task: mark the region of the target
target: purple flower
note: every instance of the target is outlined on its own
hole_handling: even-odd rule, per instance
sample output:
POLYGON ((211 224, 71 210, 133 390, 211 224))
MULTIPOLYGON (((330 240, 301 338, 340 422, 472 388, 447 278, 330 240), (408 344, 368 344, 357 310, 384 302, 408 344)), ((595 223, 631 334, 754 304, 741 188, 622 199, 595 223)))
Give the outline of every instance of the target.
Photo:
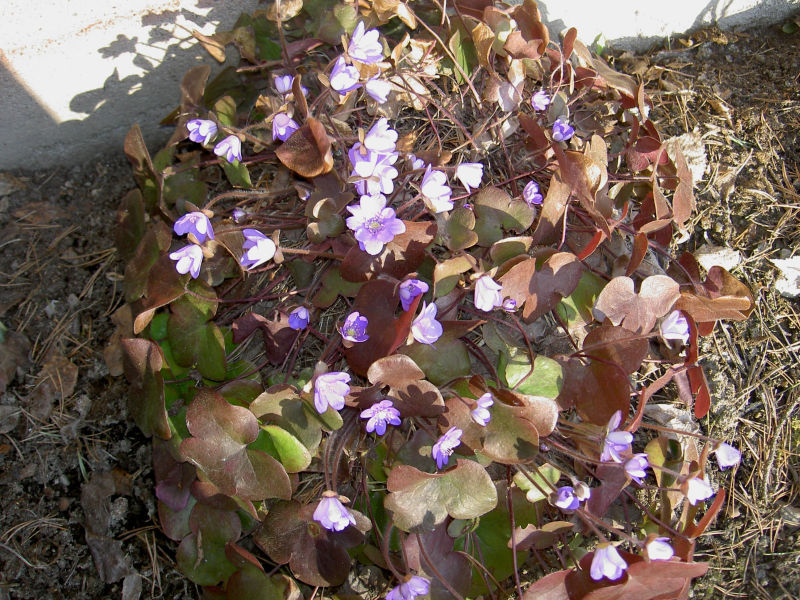
POLYGON ((466 189, 469 194, 473 188, 477 188, 480 186, 483 174, 484 165, 480 163, 462 163, 457 166, 455 173, 456 177, 466 189))
POLYGON ((528 205, 541 205, 543 202, 543 196, 540 191, 538 184, 534 181, 529 181, 523 189, 523 198, 528 205))
POLYGON ((245 238, 243 245, 243 255, 240 262, 243 267, 249 270, 259 266, 274 257, 276 250, 276 245, 271 239, 255 229, 244 229, 243 234, 245 238))
POLYGON ((309 312, 307 308, 303 306, 299 306, 291 312, 288 319, 290 328, 294 330, 301 330, 307 327, 309 322, 309 312))
POLYGON ((517 301, 511 298, 507 298, 503 300, 502 307, 504 311, 510 312, 514 312, 517 308, 517 301))
POLYGON ((551 99, 547 93, 543 90, 538 90, 531 98, 531 104, 536 111, 543 111, 547 108, 551 101, 551 99))
POLYGON ((389 81, 373 77, 366 81, 364 85, 367 94, 375 100, 379 104, 384 104, 388 99, 389 94, 392 90, 392 85, 389 81))
POLYGON ((369 335, 366 334, 366 329, 368 325, 368 320, 366 316, 362 316, 356 311, 351 313, 347 316, 341 329, 340 333, 345 340, 358 343, 363 342, 369 339, 369 335))
POLYGON ((707 476, 702 477, 696 476, 686 481, 685 495, 689 500, 690 504, 695 505, 699 502, 705 500, 713 495, 714 493, 707 476))
POLYGON ((314 383, 314 402, 316 410, 321 414, 325 413, 329 406, 335 410, 341 410, 344 406, 344 399, 350 392, 350 387, 348 383, 351 379, 350 375, 344 372, 329 372, 318 376, 314 383))
POLYGON ((398 410, 394 408, 391 400, 386 399, 377 403, 360 413, 361 419, 368 419, 366 426, 366 431, 370 433, 374 431, 377 435, 382 435, 385 433, 387 424, 389 424, 397 426, 401 424, 400 414, 398 410))
POLYGON ((486 426, 492 417, 488 409, 493 405, 494 399, 491 393, 487 392, 476 400, 476 407, 471 412, 472 420, 480 426, 486 426))
POLYGON ((246 212, 242 209, 238 207, 235 207, 232 212, 232 217, 235 223, 239 223, 246 215, 246 212))
POLYGON ((602 450, 600 457, 600 461, 607 462, 612 461, 618 463, 624 462, 620 454, 630 451, 630 447, 633 440, 633 434, 627 431, 617 431, 622 419, 622 412, 618 410, 612 416, 608 424, 602 450))
POLYGON ((669 542, 670 538, 666 537, 657 537, 646 543, 645 547, 649 560, 668 560, 674 556, 674 551, 669 542))
POLYGON ((721 443, 714 451, 718 463, 720 468, 723 469, 734 466, 740 462, 741 454, 736 448, 726 443, 721 443))
MULTIPOLYGON (((280 94, 286 98, 293 93, 293 89, 294 77, 288 74, 281 76, 275 76, 273 80, 275 88, 280 94)), ((301 90, 303 95, 307 95, 308 89, 301 85, 301 90)))
POLYGON ((443 330, 441 323, 436 320, 437 310, 437 306, 433 303, 430 304, 424 303, 419 315, 412 322, 411 330, 413 337, 417 342, 425 344, 433 344, 441 337, 443 330))
POLYGON ((363 195, 390 194, 393 190, 393 181, 398 175, 397 169, 392 166, 398 158, 397 152, 381 153, 368 150, 357 142, 350 150, 348 154, 350 161, 353 165, 351 176, 361 179, 355 184, 358 192, 363 195), (361 149, 366 150, 363 154, 361 149))
POLYGON ((437 467, 440 469, 449 463, 449 457, 460 443, 460 439, 463 433, 462 430, 456 427, 451 427, 448 431, 439 438, 432 448, 432 458, 436 461, 437 467))
POLYGON ((429 290, 429 286, 426 282, 416 279, 410 279, 402 282, 399 286, 398 292, 403 310, 408 311, 414 299, 429 290))
POLYGON ((326 529, 333 531, 342 531, 350 525, 355 525, 356 521, 348 509, 344 507, 334 492, 326 491, 323 496, 313 514, 313 519, 319 523, 326 529))
POLYGON ((416 170, 420 170, 426 168, 426 164, 423 159, 419 158, 412 154, 408 154, 407 157, 411 165, 412 169, 416 170))
POLYGON ((429 580, 420 576, 412 576, 406 581, 395 587, 387 593, 386 600, 413 600, 418 596, 429 594, 430 586, 429 580))
POLYGON ((194 142, 206 145, 210 144, 214 137, 216 136, 218 129, 217 125, 214 121, 201 119, 192 119, 186 125, 187 129, 189 132, 189 139, 194 142))
POLYGON ((429 201, 435 213, 444 212, 453 208, 453 203, 450 199, 452 194, 452 190, 447 184, 447 175, 442 171, 434 170, 428 165, 422 180, 420 191, 424 198, 429 201))
POLYGON ((191 234, 196 238, 198 243, 202 244, 207 238, 214 240, 214 234, 210 219, 202 212, 196 211, 185 214, 175 221, 173 228, 177 235, 191 234))
POLYGON ((195 244, 191 244, 169 254, 170 259, 177 261, 175 267, 178 273, 183 274, 190 273, 192 278, 198 278, 203 258, 203 253, 201 248, 195 244))
POLYGON ((293 133, 299 129, 299 124, 283 112, 279 112, 274 116, 272 124, 272 134, 273 140, 278 139, 285 142, 293 133))
POLYGON ((643 478, 646 477, 646 470, 649 466, 649 462, 646 453, 640 453, 634 455, 624 463, 624 469, 628 476, 639 484, 643 484, 643 478))
POLYGON ((557 489, 555 496, 554 505, 564 510, 576 510, 580 505, 580 499, 575 494, 575 489, 571 486, 564 486, 557 489))
POLYGON ((379 39, 379 33, 377 29, 372 29, 365 31, 365 27, 362 20, 357 25, 352 35, 348 48, 348 54, 351 59, 364 63, 370 64, 381 61, 383 57, 383 49, 379 39))
POLYGON ((236 135, 229 135, 214 146, 214 154, 221 157, 224 155, 226 159, 229 163, 233 163, 235 160, 242 161, 241 146, 241 141, 236 135))
POLYGON ((347 210, 353 215, 346 220, 347 227, 353 231, 361 249, 374 256, 381 253, 385 245, 393 240, 394 236, 405 232, 406 228, 404 222, 396 218, 394 209, 386 207, 386 199, 384 195, 378 194, 374 196, 362 195, 358 206, 347 206, 347 210))
POLYGON ((364 146, 368 150, 380 153, 388 153, 394 151, 396 142, 398 138, 398 133, 389 126, 388 121, 386 117, 381 117, 369 130, 364 139, 364 146))
POLYGON ((605 577, 611 580, 615 580, 619 579, 627 568, 627 564, 614 546, 608 543, 600 543, 595 550, 590 569, 590 575, 593 580, 598 581, 605 577))
POLYGON ((343 56, 340 56, 334 65, 329 79, 331 88, 340 94, 343 95, 355 89, 360 86, 359 80, 360 76, 358 69, 351 65, 347 65, 343 56))
POLYGON ((560 117, 553 123, 552 135, 553 139, 558 142, 569 140, 574 134, 574 128, 570 126, 568 122, 560 117))
POLYGON ((661 337, 667 340, 679 340, 684 345, 688 344, 690 337, 690 330, 688 321, 681 311, 675 310, 670 313, 662 322, 660 326, 661 337))
POLYGON ((501 294, 502 286, 498 284, 488 275, 483 275, 475 282, 474 297, 474 304, 477 309, 487 312, 503 304, 503 298, 501 294))

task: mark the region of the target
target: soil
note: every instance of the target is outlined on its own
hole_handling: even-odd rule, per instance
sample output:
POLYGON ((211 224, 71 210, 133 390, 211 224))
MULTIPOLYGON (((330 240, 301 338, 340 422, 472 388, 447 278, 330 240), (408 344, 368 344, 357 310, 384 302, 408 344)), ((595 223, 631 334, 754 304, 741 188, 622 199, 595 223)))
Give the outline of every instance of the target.
MULTIPOLYGON (((0 364, 0 390, 6 373, 14 376, 0 398, 0 599, 198 597, 198 590, 174 569, 174 546, 156 527, 149 442, 126 417, 124 379, 111 377, 103 359, 103 346, 113 330, 110 316, 120 303, 122 267, 113 248, 113 218, 119 199, 135 185, 121 151, 112 157, 70 168, 0 174, 0 324, 7 329, 0 364)), ((736 35, 706 30, 668 50, 616 57, 617 69, 643 77, 654 98, 653 118, 666 136, 690 133, 703 142, 709 166, 698 185, 698 214, 687 250, 693 251, 705 244, 738 250, 742 259, 732 272, 747 282, 757 299, 757 308, 749 322, 720 324, 702 349, 713 398, 711 417, 700 424, 703 430, 737 445, 744 453, 742 465, 717 480, 731 491, 720 518, 698 548, 697 559, 711 561, 710 573, 696 583, 694 598, 754 598, 776 600, 800 597, 800 510, 797 506, 800 489, 800 425, 797 374, 800 321, 797 303, 781 297, 774 288, 777 272, 768 259, 797 255, 800 244, 800 98, 800 33, 786 34, 772 27, 736 35)))

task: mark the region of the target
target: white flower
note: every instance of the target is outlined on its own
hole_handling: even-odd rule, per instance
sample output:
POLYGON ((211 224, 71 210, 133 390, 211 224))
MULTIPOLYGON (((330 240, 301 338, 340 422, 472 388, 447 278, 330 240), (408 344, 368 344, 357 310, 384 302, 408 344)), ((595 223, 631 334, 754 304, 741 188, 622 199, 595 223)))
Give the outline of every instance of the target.
POLYGON ((483 174, 483 165, 480 163, 461 163, 456 169, 455 173, 456 177, 466 189, 469 193, 473 188, 477 188, 480 186, 483 174))

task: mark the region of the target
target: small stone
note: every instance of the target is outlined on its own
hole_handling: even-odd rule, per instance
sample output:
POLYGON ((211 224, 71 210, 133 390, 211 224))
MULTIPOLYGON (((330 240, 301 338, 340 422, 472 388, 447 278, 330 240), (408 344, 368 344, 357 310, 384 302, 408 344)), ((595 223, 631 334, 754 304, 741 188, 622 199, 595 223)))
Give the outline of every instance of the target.
POLYGON ((697 250, 694 255, 699 264, 707 271, 713 266, 719 266, 724 268, 729 271, 741 263, 741 256, 739 252, 730 248, 714 246, 706 244, 697 250))

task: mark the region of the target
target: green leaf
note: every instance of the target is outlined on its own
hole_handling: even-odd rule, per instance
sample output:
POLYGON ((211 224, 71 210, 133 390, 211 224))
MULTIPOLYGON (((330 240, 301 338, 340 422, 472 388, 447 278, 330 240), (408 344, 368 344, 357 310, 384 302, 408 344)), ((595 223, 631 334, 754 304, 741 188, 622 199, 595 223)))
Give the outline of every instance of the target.
POLYGON ((600 293, 605 286, 605 282, 590 271, 584 270, 576 288, 571 294, 565 297, 555 308, 557 314, 570 328, 591 323, 594 319, 592 310, 600 293))
POLYGON ((399 351, 408 356, 423 370, 427 379, 435 385, 441 385, 453 379, 470 374, 471 367, 468 350, 465 344, 459 339, 449 339, 443 335, 435 344, 429 345, 415 342, 408 346, 402 347, 399 351))
POLYGON ((169 439, 171 435, 166 412, 163 379, 161 373, 163 365, 163 357, 157 344, 142 338, 121 339, 123 354, 123 366, 126 377, 131 386, 128 395, 128 409, 138 426, 146 436, 157 435, 164 439, 169 439))
POLYGON ((521 234, 530 227, 535 216, 535 210, 522 199, 514 199, 506 192, 498 188, 488 187, 481 190, 474 198, 474 210, 476 221, 474 230, 479 236, 478 244, 485 247, 489 247, 504 237, 506 231, 512 231, 517 234, 521 234))
POLYGON ((199 180, 199 169, 191 169, 168 176, 164 180, 163 199, 165 204, 169 206, 175 206, 179 211, 186 212, 185 204, 186 200, 196 205, 201 205, 205 203, 207 192, 206 184, 199 180))
POLYGON ((563 386, 563 369, 559 363, 543 355, 537 355, 534 360, 534 371, 522 382, 531 369, 527 351, 521 348, 509 347, 507 353, 501 353, 498 368, 505 379, 509 388, 513 389, 518 393, 554 399, 559 395, 563 386))
POLYGON ((228 95, 225 95, 217 100, 214 105, 214 110, 221 124, 231 127, 236 127, 236 103, 232 97, 228 95))
POLYGON ((296 473, 305 470, 311 462, 312 457, 308 450, 299 439, 281 427, 274 425, 264 425, 258 439, 249 447, 251 448, 263 450, 281 462, 288 473, 296 473))
POLYGON ((241 566, 239 570, 231 576, 226 585, 226 597, 230 600, 284 600, 282 588, 286 586, 285 582, 276 577, 276 583, 260 569, 252 564, 246 563, 241 566))
POLYGON ((234 187, 247 188, 253 188, 249 172, 245 164, 237 160, 233 163, 230 163, 223 158, 220 163, 229 181, 234 187))
POLYGON ((163 340, 167 335, 167 329, 168 313, 162 312, 154 316, 149 326, 149 337, 155 341, 163 340))
MULTIPOLYGON (((459 27, 455 31, 448 42, 449 47, 458 64, 466 75, 470 78, 474 67, 478 64, 477 53, 474 43, 469 35, 463 32, 459 27)), ((458 84, 462 84, 467 82, 459 69, 455 69, 453 74, 458 84)))
POLYGON ((442 473, 428 474, 406 465, 400 465, 391 470, 387 483, 387 488, 390 493, 386 496, 385 507, 392 512, 395 526, 405 531, 419 531, 430 530, 445 520, 448 515, 457 519, 471 519, 485 514, 497 506, 497 494, 494 484, 485 469, 476 462, 459 459, 456 467, 442 473))
POLYGON ((548 497, 551 490, 550 484, 555 485, 558 481, 561 474, 560 470, 547 463, 538 466, 538 471, 531 469, 531 477, 535 483, 533 483, 521 472, 516 473, 513 480, 516 485, 521 489, 526 492, 526 497, 529 502, 534 503, 545 499, 548 497))
POLYGON ((328 270, 323 277, 322 287, 313 298, 312 303, 319 308, 326 308, 333 304, 339 294, 345 297, 355 297, 363 284, 362 282, 356 283, 345 281, 341 276, 339 269, 335 267, 328 270))
POLYGON ((179 568, 190 580, 199 585, 214 585, 227 580, 236 569, 225 555, 225 543, 237 540, 241 534, 241 523, 233 511, 219 510, 203 504, 196 504, 193 509, 189 521, 192 533, 182 540, 177 552, 176 559, 179 568))

